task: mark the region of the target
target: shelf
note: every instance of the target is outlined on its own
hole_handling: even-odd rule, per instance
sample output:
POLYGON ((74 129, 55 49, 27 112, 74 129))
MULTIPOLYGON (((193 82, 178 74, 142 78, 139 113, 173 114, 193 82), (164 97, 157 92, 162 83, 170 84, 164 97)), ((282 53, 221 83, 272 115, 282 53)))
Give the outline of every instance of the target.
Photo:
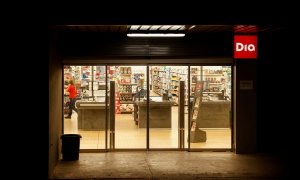
POLYGON ((131 114, 133 111, 119 111, 122 113, 127 113, 131 114))
POLYGON ((209 84, 222 85, 224 83, 209 83, 209 84))
POLYGON ((136 93, 130 92, 118 92, 121 94, 134 94, 136 93))
POLYGON ((137 83, 119 83, 119 85, 137 85, 137 83))
POLYGON ((120 104, 134 104, 134 101, 120 101, 120 104))
POLYGON ((205 76, 223 76, 223 74, 202 74, 205 76))
POLYGON ((201 92, 204 94, 222 94, 222 92, 201 92))

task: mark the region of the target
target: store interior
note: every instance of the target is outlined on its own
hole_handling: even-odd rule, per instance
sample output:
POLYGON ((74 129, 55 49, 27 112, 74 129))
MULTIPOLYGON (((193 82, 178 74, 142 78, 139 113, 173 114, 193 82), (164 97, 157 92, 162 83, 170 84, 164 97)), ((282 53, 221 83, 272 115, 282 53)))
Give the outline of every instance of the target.
POLYGON ((68 103, 69 99, 66 90, 68 86, 68 82, 72 79, 77 90, 76 107, 78 112, 73 111, 71 119, 64 118, 64 134, 74 133, 82 135, 80 143, 80 149, 109 149, 111 117, 110 112, 110 99, 111 93, 114 93, 114 117, 115 149, 146 149, 149 142, 149 149, 178 149, 179 145, 179 131, 184 130, 184 148, 188 148, 190 143, 190 149, 231 149, 232 143, 232 102, 232 70, 231 66, 168 66, 163 65, 155 66, 150 65, 146 66, 87 66, 80 66, 64 65, 64 117, 69 111, 68 103), (182 102, 180 103, 179 95, 180 91, 180 81, 183 85, 182 102), (114 82, 114 89, 110 88, 112 82, 114 82), (149 137, 147 137, 147 127, 149 130, 149 137), (183 110, 180 110, 179 106, 184 106, 183 110), (183 116, 183 120, 180 120, 179 116, 183 116), (147 100, 149 95, 149 103, 147 100))

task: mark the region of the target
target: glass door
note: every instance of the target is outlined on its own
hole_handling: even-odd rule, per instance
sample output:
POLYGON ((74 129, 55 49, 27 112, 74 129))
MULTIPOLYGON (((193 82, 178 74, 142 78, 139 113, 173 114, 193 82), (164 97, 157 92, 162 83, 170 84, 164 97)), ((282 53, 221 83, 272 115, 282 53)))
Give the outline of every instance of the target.
POLYGON ((191 96, 190 105, 190 132, 189 136, 191 149, 231 149, 232 130, 231 129, 232 125, 231 112, 231 101, 232 97, 231 92, 231 88, 232 84, 231 79, 231 74, 232 70, 231 66, 190 66, 190 98, 191 96))
MULTIPOLYGON (((180 144, 180 132, 184 132, 188 128, 184 129, 184 127, 189 127, 185 123, 188 118, 187 100, 188 92, 188 77, 188 66, 149 66, 149 93, 150 91, 149 98, 149 149, 172 148, 179 148, 180 144), (183 88, 182 87, 183 95, 182 111, 180 113, 180 102, 179 98, 180 92, 180 82, 182 82, 183 88), (182 117, 180 121, 180 116, 182 117)), ((184 144, 180 147, 184 148, 184 144)), ((184 137, 184 133, 182 134, 184 137)))
MULTIPOLYGON (((114 81, 115 87, 115 103, 114 101, 115 106, 114 133, 114 149, 146 149, 146 134, 147 130, 145 125, 143 124, 146 120, 146 103, 144 102, 144 98, 146 95, 146 85, 147 79, 146 72, 147 66, 132 66, 125 65, 121 66, 107 66, 108 82, 114 81)), ((110 91, 113 91, 110 87, 110 91)))
POLYGON ((65 65, 64 68, 64 128, 64 134, 80 134, 82 137, 80 143, 80 149, 106 149, 106 115, 106 84, 105 80, 106 80, 105 66, 73 66, 65 65))

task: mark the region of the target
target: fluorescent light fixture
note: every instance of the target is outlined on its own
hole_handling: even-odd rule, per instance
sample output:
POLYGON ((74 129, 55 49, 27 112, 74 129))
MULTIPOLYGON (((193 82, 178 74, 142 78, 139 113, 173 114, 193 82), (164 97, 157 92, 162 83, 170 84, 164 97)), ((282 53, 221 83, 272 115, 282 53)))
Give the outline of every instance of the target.
POLYGON ((154 25, 152 26, 151 26, 150 30, 156 30, 160 28, 162 26, 160 25, 154 25))
POLYGON ((147 30, 152 26, 149 25, 142 25, 139 30, 147 30))
POLYGON ((129 37, 183 37, 186 35, 183 33, 175 33, 177 34, 173 33, 130 33, 126 35, 129 37))
POLYGON ((177 30, 186 30, 184 29, 186 28, 184 24, 180 29, 177 30))
POLYGON ((172 26, 170 25, 164 25, 159 29, 162 30, 166 30, 170 28, 172 26))
POLYGON ((130 30, 136 30, 141 26, 139 25, 132 25, 130 28, 130 30))
POLYGON ((185 26, 181 25, 174 25, 167 30, 177 30, 185 26))

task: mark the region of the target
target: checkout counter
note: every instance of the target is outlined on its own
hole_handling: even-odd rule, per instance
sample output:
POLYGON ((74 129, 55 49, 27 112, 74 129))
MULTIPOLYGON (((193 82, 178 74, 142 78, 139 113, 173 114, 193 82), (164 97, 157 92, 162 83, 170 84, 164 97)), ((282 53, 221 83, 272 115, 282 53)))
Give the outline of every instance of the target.
MULTIPOLYGON (((172 108, 172 104, 174 103, 168 100, 156 100, 154 101, 150 101, 149 104, 149 127, 152 128, 171 128, 172 108)), ((147 101, 145 101, 141 99, 142 100, 136 100, 134 103, 134 119, 137 123, 139 128, 146 128, 147 126, 147 101)))
MULTIPOLYGON (((202 101, 199 110, 199 115, 198 124, 199 128, 230 128, 231 126, 230 121, 231 123, 231 101, 229 100, 216 100, 212 101, 202 101)), ((191 106, 189 107, 192 107, 193 103, 191 100, 191 106)))
MULTIPOLYGON (((105 102, 82 101, 77 101, 76 104, 76 105, 78 112, 78 129, 83 130, 105 130, 105 119, 106 121, 105 114, 105 102)), ((107 108, 107 115, 109 115, 109 105, 107 108)), ((108 119, 109 121, 109 116, 108 119)))

